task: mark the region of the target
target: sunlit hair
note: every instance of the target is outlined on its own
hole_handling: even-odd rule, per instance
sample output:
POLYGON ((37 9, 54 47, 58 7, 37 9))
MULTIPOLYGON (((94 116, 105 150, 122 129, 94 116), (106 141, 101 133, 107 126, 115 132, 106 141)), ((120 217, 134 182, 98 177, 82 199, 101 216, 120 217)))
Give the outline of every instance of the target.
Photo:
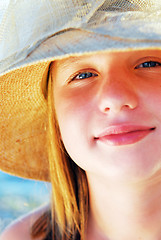
POLYGON ((84 240, 84 235, 87 223, 88 211, 88 187, 87 180, 85 172, 74 163, 67 153, 65 149, 61 140, 59 128, 54 106, 54 100, 53 93, 54 81, 52 78, 51 71, 49 72, 48 91, 48 121, 49 125, 48 132, 49 159, 51 180, 52 188, 52 198, 53 202, 52 217, 54 223, 53 226, 53 231, 54 235, 58 234, 58 229, 62 238, 58 239, 75 239, 76 236, 80 235, 80 239, 84 240))

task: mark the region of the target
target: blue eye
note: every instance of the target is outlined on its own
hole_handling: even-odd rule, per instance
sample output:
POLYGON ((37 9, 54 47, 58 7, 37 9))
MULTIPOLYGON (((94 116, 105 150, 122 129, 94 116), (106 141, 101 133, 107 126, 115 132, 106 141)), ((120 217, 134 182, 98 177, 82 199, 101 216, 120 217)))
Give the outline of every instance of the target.
POLYGON ((98 76, 97 74, 89 72, 83 72, 79 74, 73 79, 75 79, 79 80, 93 77, 98 76))
POLYGON ((141 68, 153 68, 159 66, 161 66, 161 63, 153 61, 148 61, 143 63, 142 63, 137 66, 136 65, 136 69, 141 68))

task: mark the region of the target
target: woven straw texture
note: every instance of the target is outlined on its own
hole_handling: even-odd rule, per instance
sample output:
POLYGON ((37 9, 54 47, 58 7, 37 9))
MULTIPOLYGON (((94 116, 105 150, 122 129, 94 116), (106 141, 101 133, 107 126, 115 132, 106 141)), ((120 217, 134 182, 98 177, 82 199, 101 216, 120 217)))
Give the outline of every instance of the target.
POLYGON ((47 103, 43 93, 44 92, 48 68, 51 61, 75 55, 81 55, 101 51, 122 51, 134 49, 155 48, 161 49, 161 0, 44 0, 10 0, 8 7, 3 17, 0 27, 0 86, 1 90, 0 101, 1 106, 0 111, 0 168, 4 171, 24 177, 45 180, 49 180, 46 131, 47 127, 47 103))

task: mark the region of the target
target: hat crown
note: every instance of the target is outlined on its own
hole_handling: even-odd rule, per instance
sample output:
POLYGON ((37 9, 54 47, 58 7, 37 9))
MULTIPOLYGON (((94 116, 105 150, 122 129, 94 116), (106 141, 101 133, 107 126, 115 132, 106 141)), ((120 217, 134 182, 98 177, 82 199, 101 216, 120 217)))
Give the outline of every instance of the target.
POLYGON ((112 12, 145 11, 152 11, 161 9, 161 0, 78 0, 33 0, 10 0, 7 8, 3 16, 0 27, 0 60, 6 59, 16 53, 15 60, 19 61, 23 59, 34 49, 43 41, 53 35, 65 29, 76 28, 88 28, 89 23, 91 23, 91 19, 94 26, 95 25, 97 20, 98 12, 112 12))

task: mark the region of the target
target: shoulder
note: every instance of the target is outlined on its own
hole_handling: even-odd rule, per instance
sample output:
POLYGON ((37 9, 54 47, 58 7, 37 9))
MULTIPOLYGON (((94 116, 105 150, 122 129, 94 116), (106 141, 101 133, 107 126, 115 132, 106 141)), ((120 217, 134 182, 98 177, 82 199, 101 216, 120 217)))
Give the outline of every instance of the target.
MULTIPOLYGON (((6 229, 2 234, 0 237, 0 240, 31 240, 30 234, 30 230, 35 221, 44 213, 50 209, 50 206, 48 205, 46 205, 42 207, 37 209, 34 211, 20 218, 15 221, 10 225, 6 229)), ((42 239, 38 239, 36 240, 40 240, 42 239)))

